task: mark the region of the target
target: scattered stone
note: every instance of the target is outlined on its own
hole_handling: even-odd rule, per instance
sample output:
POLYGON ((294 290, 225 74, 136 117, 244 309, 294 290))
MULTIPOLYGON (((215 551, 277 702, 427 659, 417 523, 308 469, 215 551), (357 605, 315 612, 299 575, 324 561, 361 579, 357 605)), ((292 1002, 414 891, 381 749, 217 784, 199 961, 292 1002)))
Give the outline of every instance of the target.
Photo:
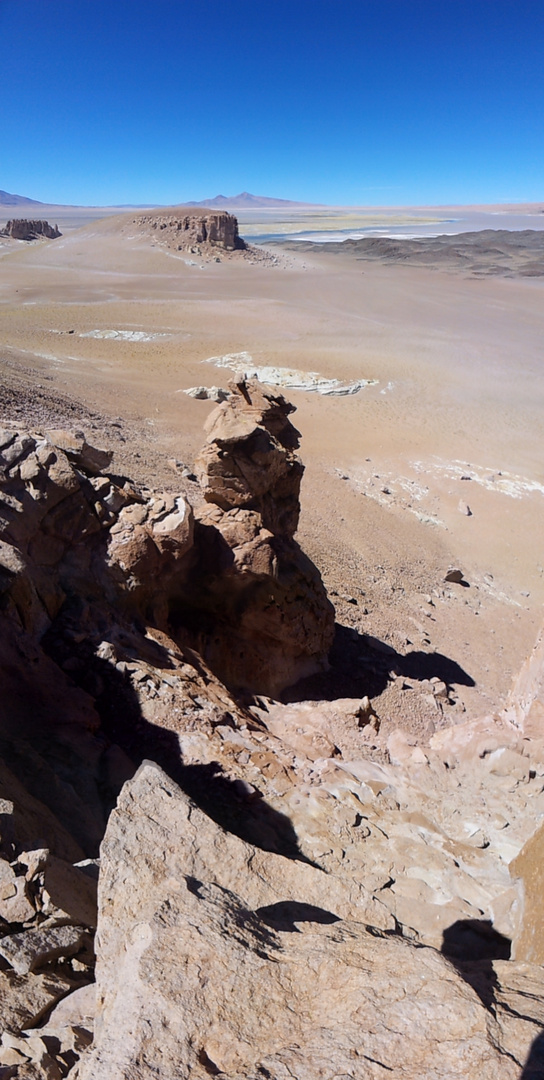
POLYGON ((0 938, 0 956, 4 957, 19 975, 27 975, 55 959, 74 955, 84 943, 85 928, 65 925, 56 927, 34 929, 0 938))
POLYGON ((464 579, 463 571, 458 568, 452 567, 447 570, 447 571, 444 577, 444 582, 457 583, 462 583, 464 579))
POLYGON ((9 236, 15 239, 27 241, 43 238, 52 239, 62 236, 56 224, 53 228, 46 220, 13 219, 8 221, 4 229, 0 230, 0 235, 9 236))
POLYGON ((0 971, 0 1030, 18 1031, 35 1026, 46 1012, 50 1008, 68 993, 72 986, 71 982, 63 976, 50 973, 31 974, 22 976, 13 971, 0 971))
POLYGON ((462 514, 466 516, 472 516, 472 512, 469 506, 463 500, 459 500, 458 507, 458 511, 462 514))

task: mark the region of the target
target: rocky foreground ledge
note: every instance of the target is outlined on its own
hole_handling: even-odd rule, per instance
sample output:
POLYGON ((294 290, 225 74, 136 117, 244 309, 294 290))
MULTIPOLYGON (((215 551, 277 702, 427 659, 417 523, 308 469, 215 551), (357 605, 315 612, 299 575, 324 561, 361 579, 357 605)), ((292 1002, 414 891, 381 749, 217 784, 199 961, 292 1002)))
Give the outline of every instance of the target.
POLYGON ((384 739, 368 698, 284 704, 276 699, 281 689, 326 664, 335 619, 318 574, 295 543, 302 469, 288 403, 261 387, 241 381, 209 419, 191 499, 178 491, 153 493, 112 472, 112 453, 92 447, 80 431, 29 431, 5 421, 0 434, 0 657, 3 693, 0 699, 0 1077, 99 1080, 225 1076, 231 1080, 367 1078, 525 1080, 542 1075, 542 862, 544 802, 544 638, 537 643, 505 709, 478 721, 438 731, 423 748, 400 728, 384 739))

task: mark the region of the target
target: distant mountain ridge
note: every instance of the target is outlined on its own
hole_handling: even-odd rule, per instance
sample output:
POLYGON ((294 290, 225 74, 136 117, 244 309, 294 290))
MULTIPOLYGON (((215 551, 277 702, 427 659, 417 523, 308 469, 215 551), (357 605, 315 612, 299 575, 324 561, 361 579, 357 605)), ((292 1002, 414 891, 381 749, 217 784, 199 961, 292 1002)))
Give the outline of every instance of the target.
POLYGON ((12 194, 2 190, 0 190, 0 206, 14 207, 15 206, 42 206, 46 204, 39 201, 15 194, 12 194))
MULTIPOLYGON (((209 199, 179 203, 174 205, 193 207, 202 207, 214 209, 244 209, 291 208, 322 205, 256 195, 244 191, 237 195, 227 197, 221 194, 209 199)), ((52 204, 0 190, 0 207, 63 206, 75 208, 80 208, 79 204, 52 204)), ((120 210, 136 208, 146 209, 155 207, 160 208, 160 204, 117 204, 116 208, 120 210)))
POLYGON ((213 198, 195 202, 183 204, 182 205, 202 206, 212 208, 234 209, 251 208, 259 209, 268 207, 272 208, 309 206, 318 204, 305 203, 282 199, 254 195, 248 192, 243 192, 237 195, 229 197, 220 194, 213 198))

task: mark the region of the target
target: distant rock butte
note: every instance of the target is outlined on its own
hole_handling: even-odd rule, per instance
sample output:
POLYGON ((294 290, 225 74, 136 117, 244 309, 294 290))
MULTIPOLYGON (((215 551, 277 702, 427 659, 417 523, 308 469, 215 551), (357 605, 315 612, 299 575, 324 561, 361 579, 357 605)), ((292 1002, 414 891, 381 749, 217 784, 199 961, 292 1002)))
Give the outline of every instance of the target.
POLYGON ((164 239, 172 243, 180 250, 192 251, 196 248, 216 248, 228 251, 245 250, 246 246, 245 242, 239 235, 237 218, 226 212, 213 212, 206 214, 189 213, 182 215, 167 212, 143 214, 133 218, 132 223, 148 231, 162 234, 164 239))
POLYGON ((56 225, 52 226, 45 220, 12 219, 8 221, 4 229, 0 231, 0 235, 9 236, 15 239, 28 241, 40 238, 55 239, 62 235, 56 225))

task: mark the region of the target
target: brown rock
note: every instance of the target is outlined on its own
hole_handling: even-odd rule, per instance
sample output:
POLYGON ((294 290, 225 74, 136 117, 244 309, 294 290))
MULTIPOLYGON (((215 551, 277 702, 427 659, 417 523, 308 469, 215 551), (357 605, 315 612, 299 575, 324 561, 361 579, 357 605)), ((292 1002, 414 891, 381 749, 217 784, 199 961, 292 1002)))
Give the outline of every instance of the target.
POLYGON ((133 219, 132 224, 155 235, 159 234, 162 241, 175 244, 176 248, 191 251, 195 248, 211 249, 218 248, 229 251, 246 249, 245 241, 239 236, 237 218, 226 212, 208 211, 181 214, 173 212, 169 213, 164 212, 142 215, 133 219))
POLYGON ((228 684, 274 695, 300 678, 323 668, 333 637, 334 614, 315 566, 305 557, 293 539, 300 512, 299 493, 303 467, 294 451, 298 445, 298 433, 288 418, 294 407, 256 383, 231 383, 231 396, 210 415, 207 425, 208 441, 194 464, 210 508, 199 510, 195 539, 199 556, 185 594, 191 611, 199 609, 214 618, 215 628, 195 640, 210 666, 228 684))
POLYGON ((0 971, 0 1029, 15 1032, 37 1024, 45 1012, 49 1009, 71 989, 71 983, 64 976, 48 973, 22 976, 13 971, 0 971))
POLYGON ((1 234, 17 239, 29 241, 42 237, 49 239, 59 238, 62 235, 58 229, 58 226, 51 226, 47 221, 42 220, 13 219, 8 221, 1 234))
POLYGON ((92 1029, 96 1007, 96 985, 92 983, 76 989, 54 1007, 48 1019, 47 1026, 48 1030, 59 1029, 69 1026, 82 1027, 92 1029))
POLYGON ((464 576, 463 571, 458 568, 454 567, 450 567, 446 573, 444 579, 445 582, 458 583, 462 583, 464 576))
POLYGON ((534 964, 544 964, 544 941, 542 933, 543 921, 544 875, 544 826, 541 825, 535 833, 526 843, 519 854, 510 864, 510 872, 513 879, 520 878, 523 884, 524 906, 522 925, 520 934, 515 944, 515 956, 517 960, 527 961, 534 964))
POLYGON ((96 1036, 94 1045, 80 1063, 79 1080, 121 1080, 129 1071, 134 1080, 143 1080, 152 1073, 189 1075, 203 1080, 212 1073, 247 1080, 263 1075, 279 1080, 287 1075, 307 1080, 336 1075, 368 1080, 390 1072, 403 1080, 440 1075, 443 1080, 476 1075, 484 1080, 514 1080, 520 1070, 508 1054, 503 1055, 488 1024, 488 1013, 476 994, 437 951, 368 931, 362 923, 338 917, 342 894, 328 878, 326 900, 319 870, 253 849, 206 819, 156 767, 147 764, 125 788, 109 823, 104 845, 100 898, 96 1036))
POLYGON ((257 382, 229 383, 230 397, 211 414, 205 426, 208 434, 207 442, 195 462, 195 468, 207 501, 218 504, 225 511, 240 506, 260 512, 264 527, 276 534, 292 537, 297 529, 300 510, 299 493, 304 467, 294 452, 298 446, 299 434, 288 419, 295 408, 281 396, 266 390, 257 382))
POLYGON ((31 899, 25 877, 16 877, 14 872, 7 862, 0 861, 0 917, 9 923, 24 923, 34 918, 36 911, 31 899))
POLYGON ((75 926, 64 925, 50 928, 40 927, 0 938, 0 955, 4 957, 19 975, 27 975, 55 959, 74 955, 82 945, 84 940, 84 928, 75 926))
POLYGON ((73 432, 62 429, 50 429, 45 434, 52 445, 63 451, 71 462, 91 475, 95 475, 104 471, 111 463, 114 452, 104 449, 98 449, 87 443, 84 433, 80 431, 73 432))

